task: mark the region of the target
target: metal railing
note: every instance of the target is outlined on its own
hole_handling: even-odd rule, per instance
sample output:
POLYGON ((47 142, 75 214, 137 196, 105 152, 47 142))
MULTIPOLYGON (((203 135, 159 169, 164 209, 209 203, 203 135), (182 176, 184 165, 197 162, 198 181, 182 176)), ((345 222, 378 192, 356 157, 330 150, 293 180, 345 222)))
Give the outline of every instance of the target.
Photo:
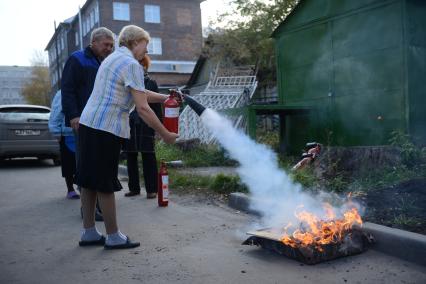
POLYGON ((230 77, 216 77, 214 80, 213 84, 210 85, 210 87, 249 87, 253 86, 256 82, 256 76, 234 76, 230 77))

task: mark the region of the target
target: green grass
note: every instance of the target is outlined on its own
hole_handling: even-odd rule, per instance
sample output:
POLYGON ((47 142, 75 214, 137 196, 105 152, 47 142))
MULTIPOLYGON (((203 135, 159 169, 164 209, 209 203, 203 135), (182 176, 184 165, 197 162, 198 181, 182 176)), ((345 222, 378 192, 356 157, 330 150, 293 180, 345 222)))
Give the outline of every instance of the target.
POLYGON ((220 174, 215 177, 214 177, 212 181, 209 185, 209 189, 215 192, 222 194, 228 194, 232 192, 248 192, 248 190, 246 186, 242 184, 240 178, 237 176, 229 176, 221 174, 220 174))
POLYGON ((420 165, 410 168, 402 164, 396 167, 391 167, 379 169, 372 171, 366 172, 354 179, 350 181, 356 189, 357 187, 358 190, 365 191, 382 188, 384 187, 388 187, 407 180, 425 177, 426 175, 426 165, 420 165))
POLYGON ((187 167, 196 167, 219 166, 233 166, 237 163, 231 159, 227 156, 225 151, 221 148, 217 146, 213 145, 201 145, 189 151, 183 151, 175 145, 169 145, 160 142, 156 144, 156 152, 158 160, 164 159, 165 161, 182 160, 187 167))
MULTIPOLYGON (((342 193, 351 191, 354 192, 359 192, 391 186, 402 181, 426 176, 426 165, 424 161, 426 154, 426 150, 418 148, 414 144, 410 142, 409 137, 400 132, 396 131, 392 135, 391 144, 400 147, 402 151, 403 160, 402 164, 396 167, 388 168, 379 168, 376 170, 361 171, 358 173, 348 173, 340 171, 334 164, 329 167, 335 168, 332 175, 319 178, 314 172, 313 167, 309 166, 299 171, 295 172, 291 171, 292 166, 299 160, 299 157, 279 156, 279 165, 282 169, 287 171, 295 182, 299 183, 306 188, 315 188, 333 192, 342 193), (416 164, 411 163, 415 158, 416 164)), ((197 146, 191 150, 184 151, 175 145, 169 145, 157 141, 156 146, 157 160, 173 161, 174 160, 182 160, 185 166, 190 167, 229 166, 237 166, 237 162, 229 158, 223 148, 215 145, 201 145, 197 146)), ((248 190, 240 184, 241 183, 237 177, 232 177, 221 175, 214 178, 209 177, 177 175, 175 181, 177 187, 187 187, 194 188, 198 187, 207 188, 212 191, 220 193, 233 190, 238 191, 248 190)), ((258 142, 268 145, 274 150, 278 150, 278 134, 274 132, 258 131, 257 136, 258 142)))
POLYGON ((420 218, 406 216, 405 214, 398 214, 400 215, 395 215, 394 218, 389 222, 395 227, 404 229, 405 228, 406 228, 418 226, 423 221, 419 219, 420 218))
POLYGON ((179 173, 174 170, 169 170, 170 182, 170 187, 178 192, 184 193, 197 191, 196 192, 214 193, 221 194, 228 194, 232 192, 247 192, 247 189, 240 181, 239 177, 235 176, 229 176, 221 174, 214 176, 203 176, 191 174, 190 175, 186 174, 184 175, 179 173))
POLYGON ((276 130, 275 132, 269 131, 260 130, 258 129, 256 133, 256 141, 262 144, 268 145, 271 148, 275 151, 278 152, 279 148, 279 134, 276 130))

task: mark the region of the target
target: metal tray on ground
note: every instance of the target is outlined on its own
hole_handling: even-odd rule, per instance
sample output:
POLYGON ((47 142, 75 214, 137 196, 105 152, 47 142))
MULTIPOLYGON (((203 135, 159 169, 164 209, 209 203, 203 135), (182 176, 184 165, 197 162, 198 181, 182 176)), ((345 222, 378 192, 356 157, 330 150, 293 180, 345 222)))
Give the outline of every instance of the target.
POLYGON ((341 257, 358 254, 364 252, 374 241, 373 236, 362 231, 362 228, 354 228, 344 237, 342 242, 329 244, 321 246, 321 250, 319 250, 313 246, 302 246, 295 248, 285 244, 281 240, 279 231, 268 228, 246 233, 251 236, 241 244, 246 245, 255 245, 278 253, 307 264, 316 264, 322 262, 327 261, 341 257))

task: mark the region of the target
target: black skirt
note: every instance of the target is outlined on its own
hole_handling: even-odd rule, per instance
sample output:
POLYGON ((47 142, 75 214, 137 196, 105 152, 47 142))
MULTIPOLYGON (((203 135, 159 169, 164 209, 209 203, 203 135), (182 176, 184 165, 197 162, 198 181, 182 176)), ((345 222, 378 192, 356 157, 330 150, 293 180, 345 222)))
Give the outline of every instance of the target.
POLYGON ((75 153, 73 152, 66 146, 65 141, 65 137, 61 135, 60 146, 61 167, 62 175, 62 177, 70 177, 74 178, 74 176, 76 172, 76 164, 75 153))
POLYGON ((118 179, 118 168, 120 151, 123 140, 124 139, 105 131, 94 129, 80 124, 78 132, 79 144, 77 169, 76 178, 76 184, 82 187, 93 191, 109 193, 119 191, 123 188, 122 187, 118 179))

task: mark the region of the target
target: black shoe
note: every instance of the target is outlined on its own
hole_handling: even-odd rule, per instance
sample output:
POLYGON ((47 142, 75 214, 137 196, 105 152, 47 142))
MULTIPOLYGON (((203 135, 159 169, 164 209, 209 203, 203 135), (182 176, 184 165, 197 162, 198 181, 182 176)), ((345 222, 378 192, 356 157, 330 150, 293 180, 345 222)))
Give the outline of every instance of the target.
POLYGON ((105 244, 104 247, 104 249, 108 250, 117 249, 126 249, 138 247, 140 246, 140 243, 138 242, 131 242, 129 238, 126 235, 127 239, 126 243, 118 245, 109 245, 105 244))
POLYGON ((157 197, 157 193, 153 192, 155 193, 147 193, 147 199, 153 199, 157 197))
POLYGON ((138 195, 140 195, 140 192, 134 191, 130 191, 126 193, 125 192, 125 197, 130 197, 138 195))

